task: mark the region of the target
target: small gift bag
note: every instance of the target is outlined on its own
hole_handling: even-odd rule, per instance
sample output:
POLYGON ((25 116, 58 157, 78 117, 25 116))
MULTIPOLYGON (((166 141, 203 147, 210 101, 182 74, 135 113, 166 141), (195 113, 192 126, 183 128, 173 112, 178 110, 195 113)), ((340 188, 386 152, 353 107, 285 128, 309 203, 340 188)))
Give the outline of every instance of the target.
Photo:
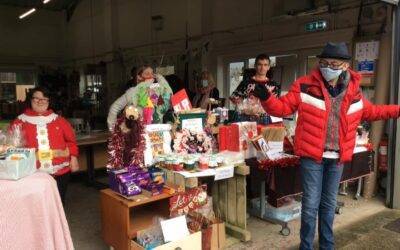
POLYGON ((236 150, 230 150, 235 152, 237 149, 244 154, 245 159, 256 157, 257 154, 255 149, 250 140, 258 135, 257 130, 257 123, 255 122, 241 122, 239 123, 235 123, 231 125, 233 131, 231 131, 230 137, 229 137, 232 142, 231 143, 231 148, 236 150))

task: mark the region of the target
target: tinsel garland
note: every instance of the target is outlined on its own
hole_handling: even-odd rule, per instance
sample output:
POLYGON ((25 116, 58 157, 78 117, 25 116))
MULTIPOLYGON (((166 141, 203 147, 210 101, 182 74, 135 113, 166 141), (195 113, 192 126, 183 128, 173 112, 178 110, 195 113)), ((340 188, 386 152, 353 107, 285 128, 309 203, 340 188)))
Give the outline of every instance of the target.
MULTIPOLYGON (((287 157, 275 160, 266 159, 264 160, 258 161, 258 168, 262 170, 266 170, 270 168, 278 167, 282 168, 287 167, 292 167, 299 166, 300 164, 300 157, 296 156, 291 156, 293 157, 287 157)), ((366 147, 368 151, 373 151, 373 147, 371 143, 369 143, 363 146, 366 147)))
POLYGON ((108 153, 109 155, 108 160, 107 169, 118 169, 123 168, 123 150, 125 147, 125 140, 120 125, 124 122, 125 118, 126 117, 119 117, 116 122, 112 131, 111 137, 110 138, 108 142, 108 153))
POLYGON ((144 152, 146 148, 146 144, 144 134, 144 124, 142 119, 138 119, 136 122, 135 130, 134 128, 131 129, 131 133, 135 133, 138 137, 137 144, 132 150, 133 156, 130 165, 134 165, 138 166, 142 168, 144 167, 144 152))
POLYGON ((113 130, 111 137, 108 142, 108 153, 109 155, 107 167, 109 169, 119 169, 133 165, 144 167, 144 152, 145 148, 144 129, 143 121, 141 119, 135 120, 128 120, 123 116, 118 118, 113 130), (124 125, 125 127, 124 132, 123 129, 124 125))
POLYGON ((287 157, 275 160, 272 160, 268 159, 259 161, 258 168, 262 170, 266 170, 270 168, 280 167, 278 168, 290 167, 299 166, 300 164, 300 158, 296 156, 292 156, 294 157, 287 157))

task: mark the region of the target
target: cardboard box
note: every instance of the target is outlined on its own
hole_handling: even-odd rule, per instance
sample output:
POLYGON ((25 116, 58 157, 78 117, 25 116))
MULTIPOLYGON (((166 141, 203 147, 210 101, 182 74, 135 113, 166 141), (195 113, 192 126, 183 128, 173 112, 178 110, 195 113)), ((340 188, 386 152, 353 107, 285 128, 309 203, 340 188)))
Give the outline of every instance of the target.
MULTIPOLYGON (((154 250, 174 250, 178 249, 185 250, 202 250, 202 233, 200 232, 196 232, 178 241, 170 242, 154 248, 154 250)), ((132 239, 131 244, 131 250, 144 250, 144 248, 132 239)))
POLYGON ((211 247, 211 250, 215 250, 224 249, 226 242, 225 223, 221 221, 218 221, 212 225, 211 247))

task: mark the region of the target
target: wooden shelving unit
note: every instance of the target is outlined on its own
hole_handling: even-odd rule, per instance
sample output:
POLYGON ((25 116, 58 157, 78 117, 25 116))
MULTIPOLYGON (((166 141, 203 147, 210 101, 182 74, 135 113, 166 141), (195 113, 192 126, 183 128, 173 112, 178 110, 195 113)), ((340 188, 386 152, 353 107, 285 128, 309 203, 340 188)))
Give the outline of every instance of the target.
POLYGON ((105 189, 101 191, 101 205, 102 227, 102 237, 105 243, 117 250, 127 250, 131 249, 131 240, 136 237, 137 232, 151 226, 153 222, 153 218, 158 216, 168 218, 169 214, 169 198, 173 195, 163 194, 138 201, 131 201, 124 198, 109 189, 105 189))

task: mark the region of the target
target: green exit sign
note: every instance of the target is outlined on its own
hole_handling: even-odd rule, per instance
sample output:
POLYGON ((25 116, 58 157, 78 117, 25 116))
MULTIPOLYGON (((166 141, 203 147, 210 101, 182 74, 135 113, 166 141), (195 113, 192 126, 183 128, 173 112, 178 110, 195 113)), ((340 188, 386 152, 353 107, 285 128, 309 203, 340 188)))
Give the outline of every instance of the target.
POLYGON ((315 31, 319 31, 323 30, 327 28, 327 21, 323 20, 319 21, 318 21, 307 23, 305 26, 306 31, 311 32, 315 31))

